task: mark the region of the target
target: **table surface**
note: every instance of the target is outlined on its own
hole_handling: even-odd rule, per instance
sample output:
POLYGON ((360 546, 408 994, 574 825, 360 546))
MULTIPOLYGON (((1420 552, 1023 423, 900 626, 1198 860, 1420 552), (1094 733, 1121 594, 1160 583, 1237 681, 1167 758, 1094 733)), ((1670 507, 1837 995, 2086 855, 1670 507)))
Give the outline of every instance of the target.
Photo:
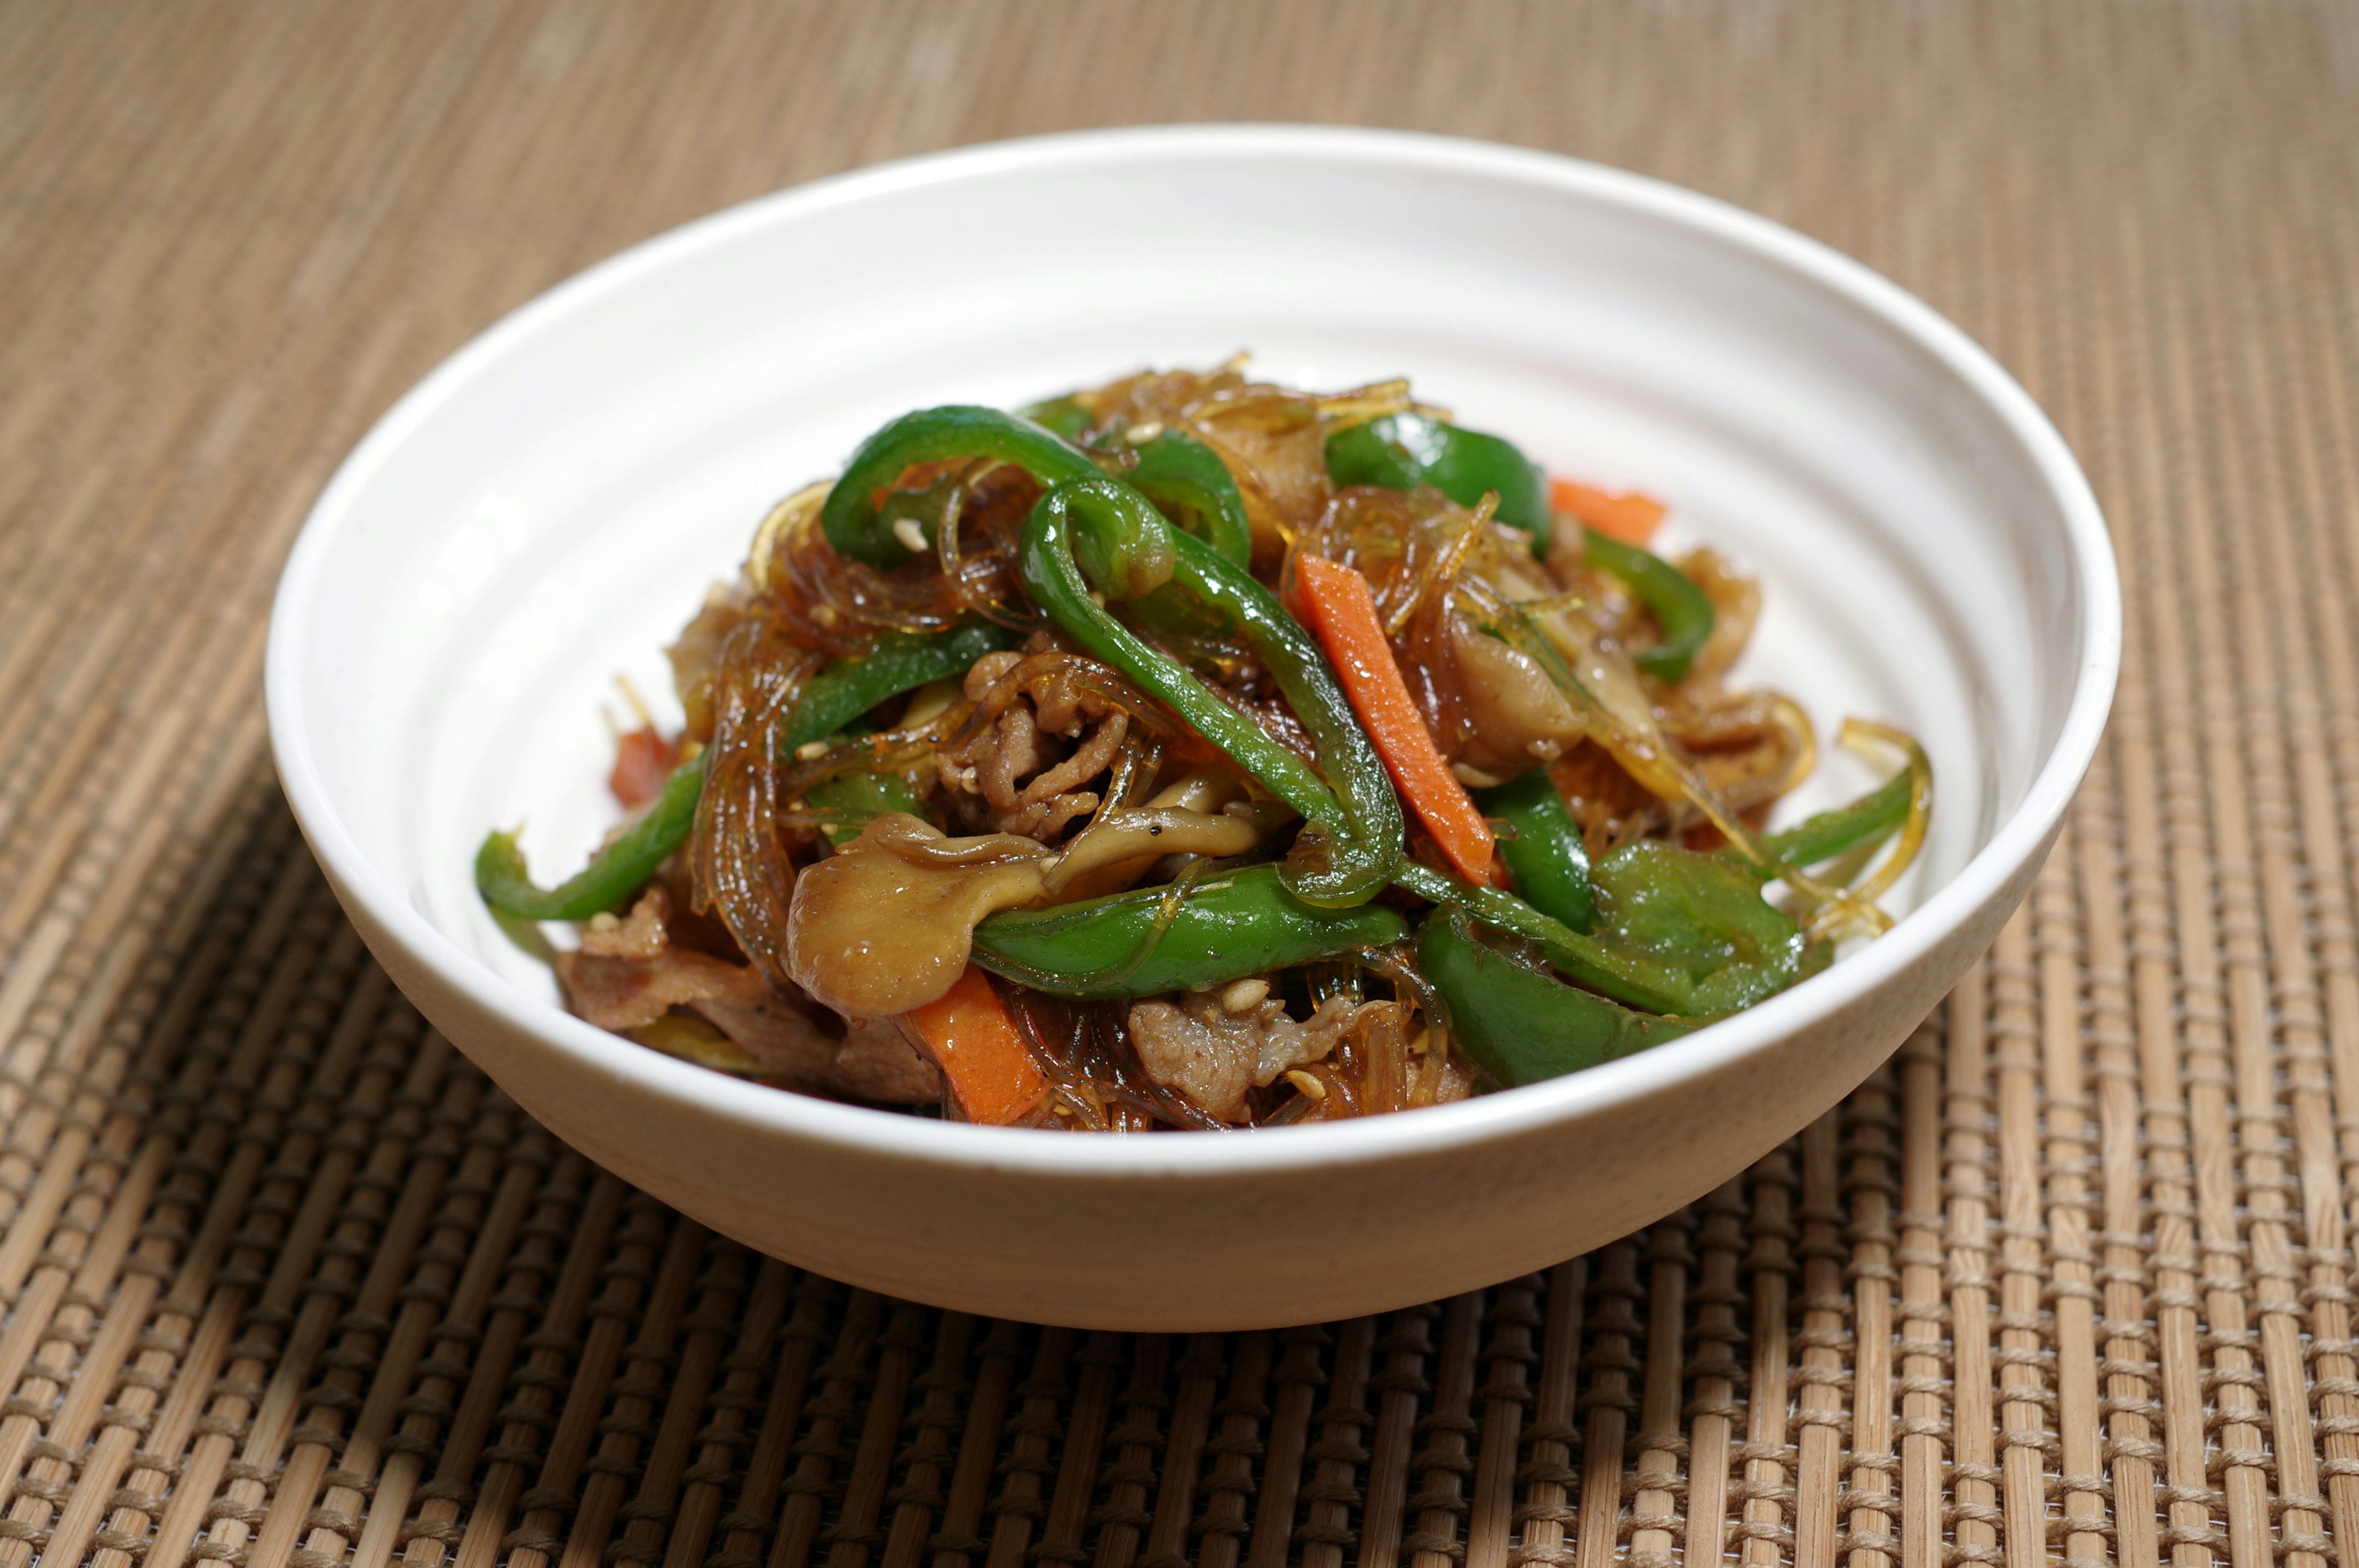
POLYGON ((2359 1393, 2344 1174, 2359 1157, 2359 977, 2351 903, 2359 830, 2359 7, 2200 0, 1872 4, 643 4, 418 0, 375 5, 59 0, 0 7, 0 1564, 442 1564, 1103 1565, 1777 1563, 2359 1563, 2359 1393), (603 1174, 536 1128, 390 992, 310 864, 267 771, 257 677, 269 589, 294 530, 337 459, 402 388, 496 315, 616 247, 728 202, 871 160, 1026 132, 1174 119, 1315 120, 1413 126, 1550 147, 1682 181, 1798 226, 1900 279, 1993 348, 2053 414, 2091 472, 2122 550, 2127 664, 2113 729, 2031 902, 1938 1015, 1837 1112, 1690 1211, 1547 1274, 1380 1318, 1256 1335, 1130 1337, 972 1320, 836 1287, 722 1241, 603 1174))

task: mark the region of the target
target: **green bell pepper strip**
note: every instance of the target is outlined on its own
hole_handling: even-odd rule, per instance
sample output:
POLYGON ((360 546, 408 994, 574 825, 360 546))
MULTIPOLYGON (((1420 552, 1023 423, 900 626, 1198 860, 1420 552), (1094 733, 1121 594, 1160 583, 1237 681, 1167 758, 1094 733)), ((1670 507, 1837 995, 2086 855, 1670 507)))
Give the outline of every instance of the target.
POLYGON ((1073 395, 1067 395, 1027 406, 1018 411, 1021 416, 1071 442, 1079 442, 1093 425, 1093 417, 1073 395))
POLYGON ((912 553, 883 517, 875 498, 913 465, 990 457, 1027 470, 1044 486, 1099 474, 1098 466, 1089 456, 1038 424, 999 409, 968 406, 948 406, 903 415, 875 432, 857 449, 823 504, 820 522, 830 545, 841 555, 883 569, 908 560, 912 553))
POLYGON ((1192 514, 1196 526, 1190 529, 1216 552, 1241 568, 1249 567, 1253 539, 1243 498, 1228 468, 1208 446, 1180 431, 1166 427, 1151 439, 1135 446, 1137 464, 1118 477, 1141 492, 1176 524, 1185 527, 1189 519, 1172 513, 1192 514))
POLYGON ((1095 419, 1073 394, 1029 405, 1020 414, 1069 441, 1099 454, 1124 447, 1135 456, 1135 463, 1115 474, 1148 497, 1172 522, 1196 534, 1240 566, 1250 565, 1251 535, 1248 515, 1233 474, 1210 447, 1181 430, 1166 427, 1147 441, 1135 441, 1126 431, 1085 443, 1095 419))
POLYGON ((1914 784, 1909 770, 1904 769, 1885 784, 1843 806, 1814 815, 1795 826, 1764 837, 1761 842, 1772 863, 1756 867, 1726 849, 1722 857, 1736 860, 1763 881, 1775 877, 1778 863, 1807 868, 1876 841, 1900 827, 1908 817, 1914 784))
POLYGON ((1059 484, 1044 496, 1027 521, 1020 549, 1022 579, 1036 603, 1090 653, 1131 678, 1307 819, 1283 875, 1289 892, 1309 903, 1337 907, 1364 903, 1385 886, 1403 851, 1401 807, 1386 773, 1314 640, 1255 578, 1205 543, 1171 526, 1137 491, 1103 477, 1059 484), (1140 598, 1171 581, 1233 622, 1273 677, 1310 737, 1321 762, 1316 771, 1116 620, 1091 596, 1092 583, 1110 598, 1140 598))
POLYGON ((1538 944, 1553 966, 1577 982, 1630 1005, 1656 1012, 1686 1014, 1695 1010, 1690 979, 1645 961, 1631 961, 1592 935, 1579 932, 1520 899, 1498 890, 1476 886, 1406 858, 1396 869, 1394 885, 1438 905, 1457 908, 1484 923, 1538 944))
POLYGON ((1398 913, 1376 903, 1339 910, 1306 903, 1287 891, 1277 865, 1264 863, 1214 875, 1191 887, 1158 886, 1044 909, 1004 912, 984 919, 974 930, 973 960, 1007 979, 1058 996, 1078 999, 1125 998, 1210 986, 1310 962, 1339 952, 1402 940, 1408 931, 1398 913))
MULTIPOLYGON (((1738 872, 1754 887, 1776 878, 1781 866, 1810 866, 1875 842, 1901 826, 1909 807, 1911 781, 1906 771, 1872 793, 1762 839, 1770 860, 1759 866, 1725 849, 1708 858, 1653 840, 1628 847, 1591 868, 1582 839, 1543 769, 1534 769, 1512 782, 1475 795, 1482 810, 1516 827, 1516 838, 1501 840, 1500 850, 1524 902, 1578 934, 1598 933, 1597 904, 1601 885, 1614 900, 1614 918, 1604 923, 1605 951, 1564 956, 1602 968, 1613 967, 1615 948, 1645 954, 1651 967, 1623 976, 1633 985, 1664 985, 1651 963, 1669 963, 1690 972, 1741 968, 1744 977, 1719 981, 1714 1000, 1768 995, 1812 971, 1824 954, 1795 949, 1792 919, 1749 893, 1730 871, 1738 872)), ((1518 933, 1549 946, 1555 934, 1527 920, 1518 933)), ((1583 975, 1586 981, 1612 991, 1614 982, 1583 975)))
POLYGON ((918 816, 923 804, 918 790, 905 773, 853 773, 836 775, 810 787, 806 796, 811 806, 825 814, 842 816, 843 821, 825 823, 821 828, 832 845, 840 846, 857 837, 874 816, 892 811, 918 816))
POLYGON ((1580 933, 1590 931, 1595 914, 1589 859, 1582 830, 1571 821, 1563 800, 1543 767, 1534 767, 1514 780, 1473 794, 1479 808, 1485 816, 1504 819, 1514 830, 1512 837, 1501 836, 1497 846, 1517 892, 1527 903, 1580 933))
MULTIPOLYGON (((1161 886, 1041 910, 1000 913, 981 923, 974 936, 974 960, 1008 979, 1068 998, 1132 997, 1212 985, 1397 939, 1405 929, 1394 913, 1375 904, 1340 911, 1307 904, 1287 893, 1276 866, 1258 864, 1184 891, 1161 886), (1165 903, 1180 901, 1158 935, 1165 903)), ((1626 918, 1612 941, 1593 941, 1513 899, 1406 862, 1397 880, 1405 889, 1538 942, 1553 961, 1577 979, 1637 1004, 1697 1018, 1739 1010, 1815 970, 1828 957, 1822 944, 1803 951, 1788 918, 1757 898, 1750 868, 1658 845, 1691 863, 1676 870, 1644 863, 1654 851, 1614 857, 1606 880, 1626 918), (1777 960, 1726 979, 1730 942, 1711 935, 1735 923, 1777 960), (1681 970, 1697 963, 1719 968, 1701 984, 1681 970), (1697 892, 1717 902, 1701 922, 1691 908, 1697 892)), ((1430 918, 1419 941, 1420 968, 1442 992, 1452 1029, 1484 1069, 1506 1084, 1519 1084, 1575 1070, 1690 1032, 1693 1024, 1647 1015, 1527 970, 1451 928, 1448 914, 1430 918)))
POLYGON ((835 733, 882 701, 939 679, 962 675, 984 654, 1015 648, 1021 640, 1016 632, 985 622, 970 618, 942 632, 925 633, 886 633, 876 638, 866 654, 838 661, 808 682, 799 697, 780 742, 783 760, 800 746, 835 733))
POLYGON ((1428 483, 1461 505, 1473 506, 1485 492, 1496 492, 1500 499, 1495 519, 1531 535, 1536 554, 1546 551, 1553 523, 1541 472, 1511 443, 1502 438, 1412 414, 1401 414, 1352 427, 1327 438, 1325 460, 1332 483, 1404 489, 1428 483))
MULTIPOLYGON (((1545 553, 1550 538, 1551 516, 1539 470, 1506 439, 1413 415, 1399 415, 1340 432, 1327 440, 1326 460, 1332 482, 1406 489, 1423 482, 1468 507, 1494 490, 1501 496, 1496 520, 1531 534, 1535 555, 1545 553)), ((1664 559, 1591 529, 1583 529, 1590 561, 1623 579, 1653 615, 1662 634, 1661 642, 1634 656, 1638 666, 1669 684, 1680 680, 1711 635, 1716 620, 1711 601, 1692 581, 1664 559)))
POLYGON ((515 832, 492 832, 484 841, 475 860, 475 879, 484 902, 502 913, 532 921, 579 921, 613 909, 642 885, 690 833, 705 777, 707 753, 701 752, 675 768, 648 811, 595 855, 585 869, 554 889, 544 890, 533 884, 515 832))
MULTIPOLYGON (((595 856, 584 870, 553 890, 533 884, 514 833, 494 832, 484 840, 476 860, 476 885, 486 903, 506 914, 530 920, 577 921, 613 908, 645 882, 691 832, 706 772, 705 752, 677 766, 651 808, 595 856)), ((886 633, 865 656, 840 661, 805 685, 782 738, 782 750, 788 757, 801 744, 836 733, 868 709, 894 696, 965 670, 983 654, 1013 646, 1015 633, 986 622, 970 620, 943 632, 925 634, 886 633)))
MULTIPOLYGON (((1665 884, 1657 905, 1631 897, 1636 882, 1605 878, 1612 857, 1597 868, 1597 891, 1621 897, 1600 896, 1600 929, 1582 934, 1509 893, 1473 885, 1407 859, 1397 867, 1395 884, 1429 902, 1460 909, 1479 921, 1536 943, 1557 970, 1580 984, 1634 1008, 1693 1019, 1737 1011, 1791 984, 1804 973, 1806 942, 1792 919, 1762 900, 1748 877, 1740 887, 1752 907, 1720 902, 1730 895, 1719 885, 1665 884), (1692 939, 1652 950, 1648 944, 1663 935, 1673 914, 1699 924, 1692 939), (1784 942, 1762 940, 1765 917, 1783 922, 1784 942), (1643 916, 1626 932, 1615 922, 1625 914, 1643 916)), ((1745 872, 1700 855, 1728 877, 1745 877, 1745 872)))
POLYGON ((1682 678, 1712 633, 1716 618, 1711 600, 1683 572, 1658 556, 1591 529, 1584 531, 1588 560, 1624 579, 1654 617, 1662 634, 1660 641, 1633 656, 1637 666, 1668 684, 1682 678))
POLYGON ((1426 921, 1417 944, 1419 970, 1433 986, 1443 1004, 1451 1037, 1481 1069, 1505 1087, 1519 1087, 1584 1069, 1692 1033, 1695 1024, 1644 1014, 1522 966, 1476 939, 1462 917, 1439 913, 1426 921))
POLYGON ((1679 974, 1693 977, 1696 989, 1690 1005, 1675 1010, 1684 1014, 1735 1011, 1790 986, 1802 976, 1808 938, 1793 915, 1769 903, 1760 894, 1761 881, 1745 866, 1661 840, 1638 839, 1605 856, 1592 871, 1599 914, 1595 935, 1618 955, 1642 958, 1679 974))

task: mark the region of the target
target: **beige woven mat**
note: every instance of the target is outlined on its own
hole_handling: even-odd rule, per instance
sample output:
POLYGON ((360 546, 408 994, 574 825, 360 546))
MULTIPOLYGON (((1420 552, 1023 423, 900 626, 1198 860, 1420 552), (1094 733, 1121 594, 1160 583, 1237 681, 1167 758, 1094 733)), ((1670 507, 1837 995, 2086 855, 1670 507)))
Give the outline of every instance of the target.
POLYGON ((2359 1155, 2359 996, 2350 892, 2359 822, 2359 11, 2293 5, 121 5, 61 1, 0 7, 0 1563, 541 1564, 1262 1564, 1752 1562, 2359 1563, 2359 1418, 2343 1172, 2359 1155), (2123 546, 2129 655, 2114 730, 2031 905, 1938 1019, 1833 1117, 1694 1209, 1549 1275, 1375 1320, 1265 1335, 1136 1339, 970 1321, 838 1289, 716 1241, 556 1146, 391 996, 313 871, 266 771, 256 670, 276 565, 332 463, 397 391, 497 313, 618 245, 725 202, 878 157, 1033 130, 1164 118, 1332 119, 1420 126, 1552 146, 1680 179, 1789 221, 1901 278, 1994 347, 2054 413, 2089 467, 2123 546))

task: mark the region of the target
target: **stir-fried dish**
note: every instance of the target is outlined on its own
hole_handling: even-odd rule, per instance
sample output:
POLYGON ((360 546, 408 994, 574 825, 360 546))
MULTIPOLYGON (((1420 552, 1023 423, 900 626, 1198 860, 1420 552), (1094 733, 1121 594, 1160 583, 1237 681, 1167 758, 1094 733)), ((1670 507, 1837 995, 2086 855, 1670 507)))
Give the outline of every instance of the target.
POLYGON ((1147 373, 1024 410, 949 406, 904 415, 870 436, 839 478, 792 493, 762 521, 742 575, 713 593, 669 653, 686 722, 676 736, 646 722, 620 737, 610 786, 632 814, 582 871, 552 890, 533 883, 513 833, 493 833, 475 866, 482 896, 505 916, 574 925, 579 943, 554 961, 574 1011, 648 1046, 779 1087, 973 1122, 1092 1130, 1265 1127, 1394 1112, 1536 1082, 1662 1044, 1786 989, 1829 963, 1838 941, 1889 925, 1877 904, 1918 852, 1931 800, 1925 753, 1897 730, 1846 719, 1843 742, 1898 764, 1887 783, 1847 806, 1769 832, 1769 810, 1814 769, 1814 726, 1791 697, 1726 684, 1757 617, 1757 587, 1709 547, 1673 561, 1647 550, 1662 506, 1546 476, 1506 439, 1459 427, 1396 381, 1324 395, 1253 381, 1238 362, 1212 373, 1147 373))

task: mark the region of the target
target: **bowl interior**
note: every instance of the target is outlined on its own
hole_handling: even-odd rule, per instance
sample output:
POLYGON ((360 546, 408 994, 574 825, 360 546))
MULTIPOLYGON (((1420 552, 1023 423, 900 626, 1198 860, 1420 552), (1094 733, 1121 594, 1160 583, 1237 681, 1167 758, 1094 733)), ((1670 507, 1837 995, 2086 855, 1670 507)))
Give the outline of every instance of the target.
POLYGON ((471 859, 486 828, 516 825, 544 881, 573 870, 618 815, 603 786, 622 676, 664 716, 676 712, 662 648, 736 563, 770 502, 835 468, 866 431, 902 410, 949 401, 1011 405, 1146 365, 1205 364, 1247 348, 1269 378, 1321 388, 1402 374, 1468 424, 1510 435, 1553 470, 1669 500, 1670 545, 1711 542, 1762 579, 1765 611, 1741 679, 1787 690, 1812 714, 1826 751, 1819 774, 1780 814, 1795 816, 1853 795, 1883 774, 1832 746, 1844 714, 1888 719, 1922 737, 1937 773, 1937 811, 1922 859, 1891 903, 1905 910, 1950 881, 2016 810, 2057 744, 2091 647, 2082 582, 2051 476, 1955 362, 1827 276, 1816 248, 1674 191, 1551 160, 1457 157, 1446 145, 1351 135, 1195 135, 1074 140, 1054 154, 967 153, 751 204, 617 258, 504 322, 414 394, 353 458, 311 523, 273 642, 275 728, 304 748, 323 806, 380 881, 462 954, 522 992, 556 1000, 550 972, 491 921, 472 889, 471 859))

